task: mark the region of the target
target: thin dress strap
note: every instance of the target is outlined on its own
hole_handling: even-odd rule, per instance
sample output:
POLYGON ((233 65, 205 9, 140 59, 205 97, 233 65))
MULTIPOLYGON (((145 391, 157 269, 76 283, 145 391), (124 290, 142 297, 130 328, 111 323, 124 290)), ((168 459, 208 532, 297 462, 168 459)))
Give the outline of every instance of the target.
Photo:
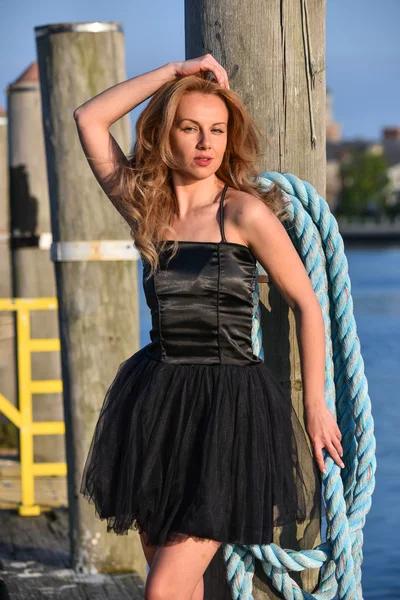
POLYGON ((226 184, 222 192, 220 200, 220 224, 221 236, 222 240, 220 241, 226 242, 226 240, 224 232, 224 199, 228 188, 228 184, 226 184))

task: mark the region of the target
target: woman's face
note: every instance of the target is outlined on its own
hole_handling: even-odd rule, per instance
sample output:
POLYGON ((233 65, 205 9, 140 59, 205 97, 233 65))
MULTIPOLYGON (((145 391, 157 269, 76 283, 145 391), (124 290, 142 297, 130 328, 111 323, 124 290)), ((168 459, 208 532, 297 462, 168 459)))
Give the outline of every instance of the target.
POLYGON ((190 92, 182 96, 179 103, 173 125, 170 134, 171 147, 175 158, 180 166, 174 171, 191 179, 204 179, 215 173, 219 168, 222 162, 227 143, 228 110, 223 100, 216 96, 195 92, 190 92))

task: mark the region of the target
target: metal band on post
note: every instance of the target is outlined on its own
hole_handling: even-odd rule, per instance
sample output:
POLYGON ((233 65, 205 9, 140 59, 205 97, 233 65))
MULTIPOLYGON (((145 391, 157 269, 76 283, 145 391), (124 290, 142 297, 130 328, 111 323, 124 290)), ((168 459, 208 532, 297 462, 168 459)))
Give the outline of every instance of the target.
POLYGON ((55 262, 80 261, 125 261, 138 260, 141 256, 130 240, 92 240, 90 241, 74 241, 52 242, 50 249, 51 260, 55 262))
POLYGON ((77 22, 75 23, 62 23, 40 26, 35 26, 35 32, 36 38, 38 38, 59 33, 72 32, 83 33, 81 32, 98 33, 109 32, 114 31, 123 33, 123 24, 119 22, 77 22))

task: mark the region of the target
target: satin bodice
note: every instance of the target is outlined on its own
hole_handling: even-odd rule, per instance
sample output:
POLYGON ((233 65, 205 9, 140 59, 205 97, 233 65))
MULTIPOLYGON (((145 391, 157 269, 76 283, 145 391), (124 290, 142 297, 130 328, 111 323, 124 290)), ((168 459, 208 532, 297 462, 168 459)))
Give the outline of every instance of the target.
POLYGON ((148 271, 145 264, 143 270, 143 287, 147 304, 151 312, 152 327, 150 333, 151 342, 145 347, 147 355, 151 358, 169 363, 238 364, 258 363, 262 360, 253 353, 252 342, 253 293, 256 273, 256 260, 250 249, 245 245, 226 241, 223 230, 223 193, 221 197, 221 233, 223 239, 219 242, 180 241, 177 254, 167 263, 172 242, 167 245, 166 251, 160 254, 160 264, 155 273, 146 281, 148 271))

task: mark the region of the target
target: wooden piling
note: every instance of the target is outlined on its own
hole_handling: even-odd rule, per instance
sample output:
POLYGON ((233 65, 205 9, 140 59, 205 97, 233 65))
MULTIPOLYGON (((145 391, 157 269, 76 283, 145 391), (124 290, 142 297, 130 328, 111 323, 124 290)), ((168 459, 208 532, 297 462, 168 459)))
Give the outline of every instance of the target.
MULTIPOLYGON (((78 494, 84 464, 106 390, 116 373, 119 364, 139 349, 137 262, 126 260, 55 260, 55 268, 59 306, 62 367, 66 428, 72 568, 79 572, 112 572, 136 570, 145 579, 145 562, 138 534, 132 531, 127 537, 106 533, 106 524, 96 519, 94 507, 78 494)), ((53 242, 59 247, 70 241, 129 240, 129 228, 107 198, 94 178, 81 149, 73 116, 74 109, 96 94, 125 79, 123 27, 117 23, 62 23, 35 27, 40 75, 49 183, 53 242)), ((129 148, 129 116, 114 124, 111 131, 125 153, 129 148)))
MULTIPOLYGON (((8 120, 6 112, 0 106, 0 298, 11 298, 12 292, 10 239, 10 209, 9 186, 8 147, 8 120)), ((14 315, 9 312, 0 312, 0 393, 4 396, 16 407, 17 399, 15 345, 15 336, 14 315)), ((4 441, 17 443, 15 427, 0 413, 0 425, 1 429, 0 444, 4 441)))
MULTIPOLYGON (((40 90, 37 62, 32 62, 27 68, 7 89, 9 125, 9 135, 11 223, 12 273, 12 296, 20 298, 52 297, 56 295, 54 270, 49 251, 51 239, 48 190, 44 140, 41 113, 40 90)), ((34 458, 36 462, 65 462, 65 436, 55 435, 34 436, 34 458)), ((60 421, 64 420, 62 394, 58 393, 33 395, 33 421, 60 421)), ((56 380, 61 378, 60 352, 39 352, 32 354, 31 360, 32 370, 32 378, 36 380, 56 380)), ((31 336, 38 338, 59 338, 59 333, 56 311, 34 311, 31 316, 31 336)))
MULTIPOLYGON (((290 172, 311 183, 321 195, 325 197, 326 175, 325 127, 325 2, 287 2, 255 0, 240 3, 227 0, 185 0, 186 59, 210 53, 227 69, 230 85, 243 99, 251 115, 256 119, 262 134, 262 171, 290 172)), ((276 290, 263 279, 260 283, 262 314, 263 344, 266 363, 272 367, 279 379, 288 388, 288 395, 303 423, 303 410, 300 362, 293 314, 276 290)), ((321 542, 317 508, 317 519, 307 527, 307 523, 298 526, 297 530, 276 530, 274 541, 285 548, 300 549, 312 548, 321 542)), ((228 599, 229 595, 223 582, 224 577, 222 555, 219 550, 206 573, 206 598, 228 599)), ((257 561, 253 595, 256 600, 282 597, 274 591, 257 561)), ((318 569, 304 571, 301 577, 301 585, 308 591, 317 583, 318 569)))

